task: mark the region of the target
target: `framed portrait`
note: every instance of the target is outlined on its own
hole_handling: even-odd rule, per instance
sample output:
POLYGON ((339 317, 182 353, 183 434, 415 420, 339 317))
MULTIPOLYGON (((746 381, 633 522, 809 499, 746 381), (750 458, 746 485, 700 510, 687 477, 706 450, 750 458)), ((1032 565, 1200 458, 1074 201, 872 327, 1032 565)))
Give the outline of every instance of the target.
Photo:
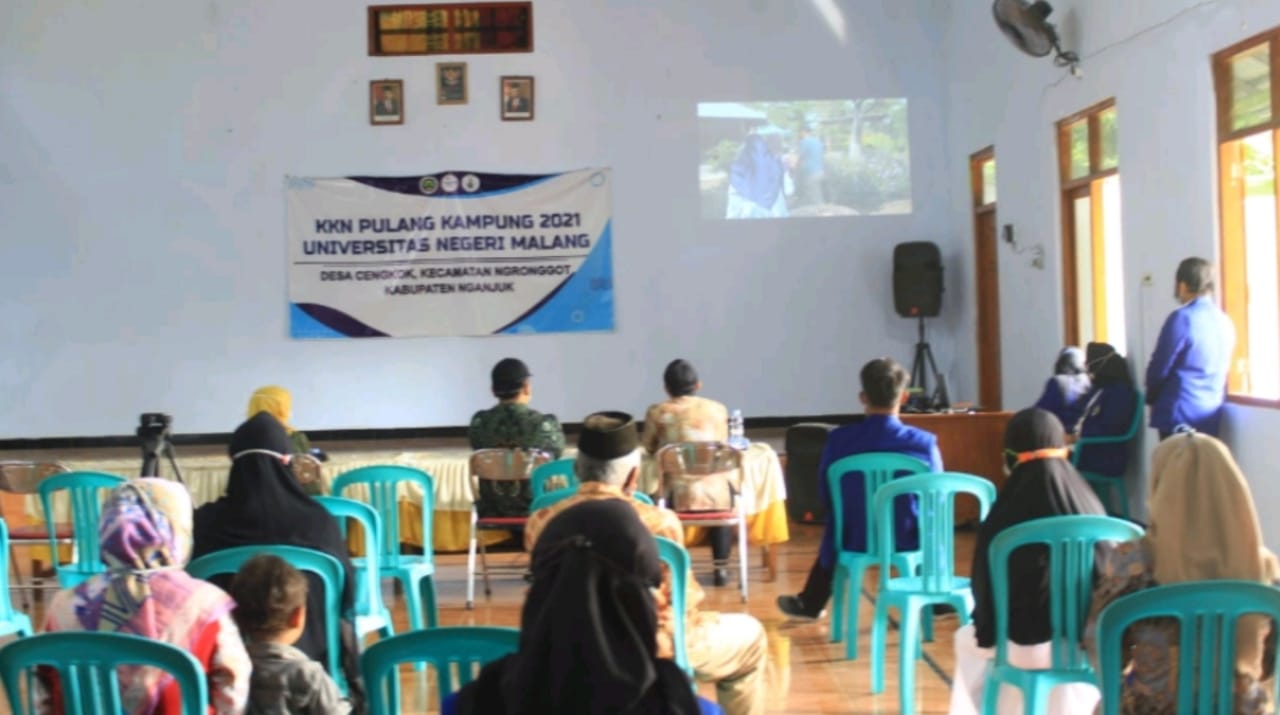
POLYGON ((467 63, 456 62, 436 63, 437 105, 462 105, 468 102, 467 82, 467 63))
POLYGON ((369 101, 370 109, 370 124, 375 125, 396 125, 404 123, 404 107, 403 80, 394 79, 371 80, 369 101))
POLYGON ((534 116, 534 78, 530 76, 501 76, 500 83, 501 119, 505 121, 513 121, 532 120, 534 116))

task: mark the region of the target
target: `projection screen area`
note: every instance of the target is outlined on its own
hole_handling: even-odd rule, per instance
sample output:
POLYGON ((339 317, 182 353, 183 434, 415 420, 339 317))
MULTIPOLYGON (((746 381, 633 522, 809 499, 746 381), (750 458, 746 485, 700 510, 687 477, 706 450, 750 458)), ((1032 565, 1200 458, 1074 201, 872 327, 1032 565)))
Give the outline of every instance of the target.
POLYGON ((868 99, 756 102, 711 102, 698 104, 701 212, 705 219, 742 219, 910 214, 912 210, 906 98, 872 98, 868 99))

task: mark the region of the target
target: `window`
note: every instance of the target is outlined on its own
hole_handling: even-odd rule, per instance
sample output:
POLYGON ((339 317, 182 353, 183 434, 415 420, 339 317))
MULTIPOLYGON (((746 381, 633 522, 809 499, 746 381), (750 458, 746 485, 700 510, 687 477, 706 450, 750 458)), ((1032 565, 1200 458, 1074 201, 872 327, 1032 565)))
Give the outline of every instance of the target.
POLYGON ((1059 122, 1057 126, 1062 194, 1064 303, 1065 307, 1065 344, 1082 345, 1091 341, 1107 342, 1124 352, 1126 343, 1117 141, 1117 115, 1114 100, 1109 100, 1059 122))
POLYGON ((1221 227, 1221 299, 1237 330, 1237 340, 1228 391, 1234 396, 1274 403, 1280 400, 1280 263, 1277 256, 1277 205, 1280 201, 1276 178, 1276 158, 1280 151, 1280 27, 1215 54, 1213 64, 1217 101, 1221 227))
POLYGON ((532 2, 483 3, 372 6, 368 8, 369 54, 374 56, 532 52, 532 2))

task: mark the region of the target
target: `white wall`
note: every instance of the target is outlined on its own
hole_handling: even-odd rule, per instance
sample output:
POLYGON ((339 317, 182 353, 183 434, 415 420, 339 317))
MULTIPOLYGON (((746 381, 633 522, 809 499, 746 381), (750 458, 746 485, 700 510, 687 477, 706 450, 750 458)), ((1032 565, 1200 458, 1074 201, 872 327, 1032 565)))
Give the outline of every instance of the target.
MULTIPOLYGON (((105 3, 88 0, 11 0, 0 28, 0 150, 0 395, 0 438, 124 433, 143 410, 171 410, 183 432, 226 431, 235 425, 254 386, 280 382, 295 391, 296 423, 306 429, 458 425, 487 399, 487 371, 494 360, 513 353, 531 363, 538 405, 572 421, 599 407, 638 410, 660 396, 660 373, 668 359, 685 355, 701 367, 708 393, 756 415, 799 415, 856 410, 857 367, 880 353, 910 360, 915 328, 888 313, 891 246, 903 240, 936 240, 953 261, 968 243, 967 230, 955 238, 945 123, 947 93, 941 45, 948 9, 942 0, 813 2, 539 0, 535 5, 536 53, 502 56, 367 58, 364 2, 312 0, 105 3), (286 338, 283 176, 423 173, 449 169, 542 173, 590 165, 614 166, 617 330, 614 334, 305 342, 286 338), (909 216, 729 223, 698 221, 696 105, 697 101, 844 98, 901 95, 909 99, 915 213, 909 216), (370 79, 404 78, 408 121, 404 127, 369 127, 365 100, 370 79), (502 124, 496 107, 499 74, 536 76, 537 121, 502 124), (434 105, 433 63, 451 58, 470 64, 470 106, 434 105)), ((933 334, 942 370, 969 345, 949 338, 966 317, 964 275, 951 271, 948 311, 933 334)), ((957 374, 952 394, 972 397, 971 378, 957 374)))
MULTIPOLYGON (((1029 405, 1037 395, 1063 335, 1060 218, 1054 122, 1108 97, 1116 97, 1128 332, 1127 352, 1140 376, 1166 314, 1174 307, 1171 282, 1177 261, 1189 255, 1217 256, 1215 104, 1210 59, 1214 52, 1280 23, 1280 3, 1256 1, 1127 0, 1056 0, 1054 17, 1068 47, 1083 55, 1083 79, 1073 79, 1047 61, 1022 56, 1003 39, 991 20, 989 2, 969 2, 964 9, 953 8, 949 33, 951 185, 967 185, 967 154, 990 144, 996 145, 999 223, 1012 223, 1020 240, 1044 245, 1048 261, 1043 272, 1030 268, 1025 256, 1016 256, 1004 245, 1000 256, 1005 406, 1029 405), (1151 273, 1154 286, 1141 287, 1141 276, 1151 273)), ((1224 435, 1250 479, 1260 507, 1277 503, 1280 487, 1269 475, 1280 458, 1273 436, 1280 423, 1276 411, 1232 407, 1224 435)), ((954 190, 952 220, 957 227, 970 225, 967 194, 954 190)), ((1280 546, 1280 524, 1266 524, 1268 543, 1280 546)))

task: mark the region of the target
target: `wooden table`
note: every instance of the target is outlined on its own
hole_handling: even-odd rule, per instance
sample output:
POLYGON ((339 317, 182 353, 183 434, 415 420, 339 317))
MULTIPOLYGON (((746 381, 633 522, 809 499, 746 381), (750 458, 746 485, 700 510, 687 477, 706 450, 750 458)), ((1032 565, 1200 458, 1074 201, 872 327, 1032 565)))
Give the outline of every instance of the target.
MULTIPOLYGON (((904 414, 900 416, 904 423, 926 430, 936 435, 946 470, 967 473, 983 477, 993 482, 999 490, 1005 481, 1003 451, 1005 428, 1014 413, 1008 412, 978 412, 947 414, 904 414)), ((977 521, 979 517, 977 501, 968 497, 959 497, 956 503, 956 525, 977 521)))

